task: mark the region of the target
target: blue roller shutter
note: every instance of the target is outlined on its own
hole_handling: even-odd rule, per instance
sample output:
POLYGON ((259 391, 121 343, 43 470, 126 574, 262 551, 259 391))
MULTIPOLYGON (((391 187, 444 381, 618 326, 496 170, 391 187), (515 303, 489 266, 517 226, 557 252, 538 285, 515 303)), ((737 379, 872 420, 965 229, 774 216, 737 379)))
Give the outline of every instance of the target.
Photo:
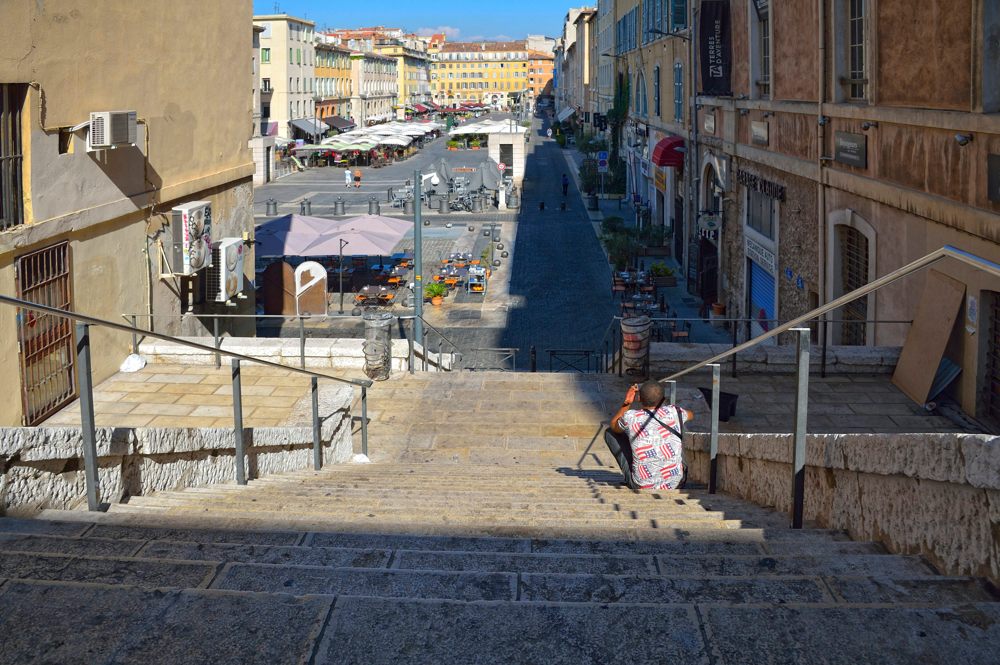
POLYGON ((776 319, 775 297, 776 285, 775 278, 761 266, 751 260, 749 264, 750 268, 750 305, 749 318, 754 320, 751 325, 753 337, 756 337, 770 329, 775 324, 768 322, 776 319))

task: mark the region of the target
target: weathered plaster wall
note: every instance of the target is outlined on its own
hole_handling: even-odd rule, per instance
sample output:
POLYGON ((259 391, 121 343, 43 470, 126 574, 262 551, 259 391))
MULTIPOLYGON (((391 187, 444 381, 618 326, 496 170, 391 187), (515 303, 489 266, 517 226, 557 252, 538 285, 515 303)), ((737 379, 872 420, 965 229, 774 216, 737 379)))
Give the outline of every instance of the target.
MULTIPOLYGON (((847 530, 854 539, 878 541, 893 553, 920 554, 944 574, 984 576, 1000 582, 1000 503, 1000 437, 941 434, 870 435, 809 435, 807 443, 804 519, 821 527, 847 530)), ((791 435, 765 434, 725 435, 719 435, 718 482, 719 491, 791 513, 791 435)), ((684 441, 691 479, 707 483, 709 435, 689 434, 684 441)))
MULTIPOLYGON (((235 452, 234 435, 232 429, 98 428, 97 447, 99 462, 100 500, 105 503, 117 503, 130 496, 143 495, 158 491, 233 482, 235 475, 235 452)), ((0 514, 30 514, 46 508, 69 509, 85 505, 86 499, 81 436, 79 428, 0 428, 0 514)), ((286 427, 282 428, 246 428, 244 432, 249 478, 259 477, 274 473, 312 468, 312 427, 286 427)), ((321 433, 324 464, 346 463, 352 453, 350 405, 353 394, 349 388, 323 388, 321 411, 324 417, 321 433)))
POLYGON ((772 52, 781 56, 773 60, 772 87, 772 99, 781 100, 816 101, 817 95, 816 77, 817 73, 818 44, 817 29, 818 23, 816 14, 817 4, 815 0, 785 0, 771 3, 773 44, 772 52))
POLYGON ((875 7, 877 33, 895 37, 879 39, 876 43, 878 69, 875 76, 879 103, 883 105, 972 111, 972 54, 973 0, 929 0, 919 3, 908 0, 879 0, 875 7))

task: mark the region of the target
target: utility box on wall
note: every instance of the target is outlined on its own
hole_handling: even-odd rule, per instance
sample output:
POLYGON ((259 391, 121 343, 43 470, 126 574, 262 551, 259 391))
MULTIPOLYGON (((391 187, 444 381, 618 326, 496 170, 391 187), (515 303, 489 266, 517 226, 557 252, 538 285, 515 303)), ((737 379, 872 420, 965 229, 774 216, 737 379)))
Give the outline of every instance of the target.
POLYGON ((207 201, 195 201, 172 208, 171 234, 171 247, 168 255, 171 272, 176 275, 193 275, 205 268, 212 266, 212 226, 211 203, 207 201))

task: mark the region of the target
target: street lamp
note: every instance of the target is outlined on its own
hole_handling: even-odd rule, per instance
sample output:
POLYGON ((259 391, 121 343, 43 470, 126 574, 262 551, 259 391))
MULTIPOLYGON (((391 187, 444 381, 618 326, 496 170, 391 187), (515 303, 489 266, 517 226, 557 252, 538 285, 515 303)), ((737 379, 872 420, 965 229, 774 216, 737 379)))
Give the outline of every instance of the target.
POLYGON ((344 314, 344 305, 343 276, 344 272, 343 259, 343 249, 350 242, 340 238, 339 257, 339 289, 340 299, 339 314, 344 314))

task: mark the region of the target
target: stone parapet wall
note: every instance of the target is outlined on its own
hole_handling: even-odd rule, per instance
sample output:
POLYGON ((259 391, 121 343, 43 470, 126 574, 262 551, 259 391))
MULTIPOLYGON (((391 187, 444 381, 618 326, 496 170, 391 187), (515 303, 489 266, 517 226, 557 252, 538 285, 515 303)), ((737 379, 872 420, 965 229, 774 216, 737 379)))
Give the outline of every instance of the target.
MULTIPOLYGON (((99 496, 102 503, 117 503, 128 497, 143 495, 158 491, 235 482, 235 434, 232 428, 151 428, 101 427, 96 429, 100 489, 99 496)), ((86 505, 86 495, 81 430, 74 427, 49 428, 45 427, 25 428, 0 428, 0 514, 31 514, 46 508, 71 509, 86 505)), ((313 468, 313 435, 311 426, 244 428, 243 435, 249 479, 276 473, 313 468)), ((324 465, 347 462, 352 455, 351 412, 352 389, 346 387, 323 390, 321 438, 324 465)))
MULTIPOLYGON (((832 375, 853 374, 893 374, 901 351, 899 347, 828 346, 826 365, 827 373, 832 375)), ((650 348, 650 370, 655 374, 680 371, 731 349, 729 344, 651 343, 650 348)), ((770 374, 794 374, 796 369, 796 349, 794 345, 774 346, 759 345, 737 354, 737 371, 770 374)), ((822 347, 812 346, 810 350, 810 366, 812 371, 817 372, 821 369, 822 347)), ((723 368, 727 370, 731 367, 731 359, 722 360, 723 368)))
MULTIPOLYGON (((307 369, 364 369, 363 338, 307 338, 305 342, 305 365, 307 369)), ((292 367, 300 367, 302 352, 300 340, 296 338, 259 338, 227 337, 222 340, 221 350, 262 359, 292 367)), ((167 363, 205 365, 215 364, 215 354, 207 351, 203 352, 180 344, 148 339, 140 344, 140 352, 150 363, 167 363)), ((391 364, 393 372, 408 371, 409 348, 406 340, 391 340, 391 364)), ((208 346, 215 345, 212 337, 180 337, 184 340, 208 346)), ((428 354, 428 365, 437 366, 438 354, 432 349, 428 354)), ((442 355, 442 365, 447 369, 453 361, 450 354, 446 351, 442 355)), ((417 361, 422 357, 422 348, 418 343, 414 348, 417 361)), ((230 360, 223 355, 222 362, 228 364, 230 360)))
MULTIPOLYGON (((933 434, 837 434, 808 436, 807 444, 804 519, 821 527, 847 530, 853 538, 881 542, 890 552, 922 555, 944 574, 984 576, 1000 584, 1000 455, 1000 437, 985 435, 933 434)), ((718 490, 790 514, 792 501, 792 435, 775 434, 723 434, 719 436, 718 490)), ((710 435, 690 434, 685 437, 685 453, 692 481, 708 482, 710 435)))

